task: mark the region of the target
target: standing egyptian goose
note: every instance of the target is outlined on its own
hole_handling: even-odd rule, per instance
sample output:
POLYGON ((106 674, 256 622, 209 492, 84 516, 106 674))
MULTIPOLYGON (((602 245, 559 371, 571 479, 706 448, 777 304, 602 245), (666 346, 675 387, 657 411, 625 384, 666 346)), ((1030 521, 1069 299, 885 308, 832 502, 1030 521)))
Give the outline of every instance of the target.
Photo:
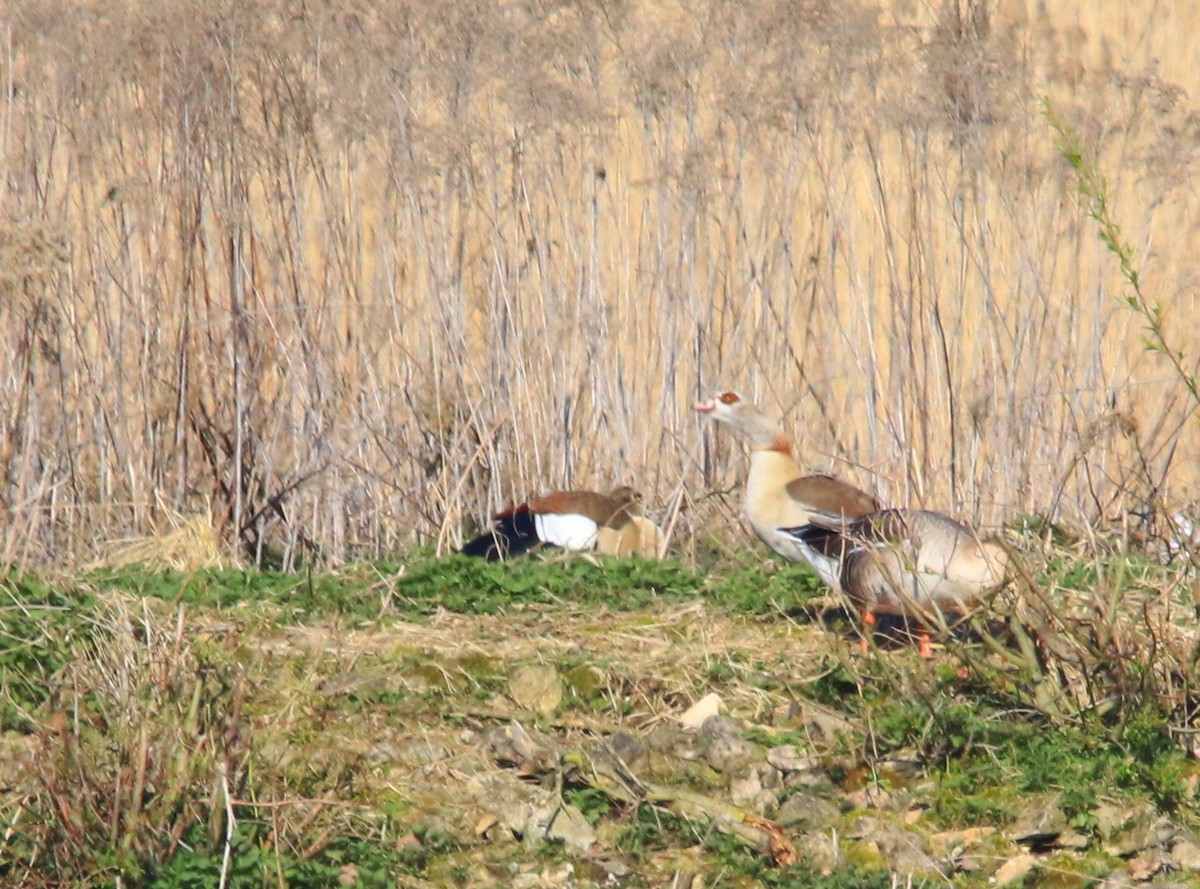
POLYGON ((838 529, 812 523, 781 531, 794 537, 804 548, 838 568, 839 587, 862 617, 869 634, 879 613, 915 618, 923 624, 918 633, 920 654, 926 658, 932 654, 927 624, 937 621, 941 612, 963 613, 979 600, 999 590, 1005 584, 1009 554, 995 539, 982 540, 973 530, 949 517, 933 511, 887 509, 854 521, 838 529))
POLYGON ((868 515, 880 508, 875 498, 847 483, 827 475, 805 475, 794 460, 790 443, 775 421, 734 392, 723 392, 710 401, 696 404, 693 409, 731 426, 747 438, 750 446, 750 467, 746 482, 745 514, 756 534, 775 551, 789 560, 808 562, 827 585, 838 589, 837 569, 823 556, 814 559, 810 548, 784 530, 816 522, 835 527, 847 521, 868 515))
MULTIPOLYGON (((957 610, 1003 586, 1008 554, 995 541, 982 541, 969 528, 939 513, 917 510, 880 510, 875 499, 843 482, 824 476, 803 476, 778 425, 734 392, 725 392, 694 408, 734 427, 750 440, 751 462, 746 485, 746 514, 756 533, 777 552, 789 559, 807 561, 826 585, 845 594, 871 631, 877 612, 921 615, 923 608, 959 606, 957 610)), ((930 650, 927 630, 920 635, 921 654, 928 656, 930 650)))
POLYGON ((609 541, 611 533, 620 534, 640 512, 641 495, 629 486, 621 486, 606 494, 589 491, 558 491, 513 507, 495 515, 490 529, 465 545, 459 552, 469 556, 480 556, 492 561, 513 557, 541 544, 554 545, 570 550, 590 550, 596 548, 599 537, 609 541))

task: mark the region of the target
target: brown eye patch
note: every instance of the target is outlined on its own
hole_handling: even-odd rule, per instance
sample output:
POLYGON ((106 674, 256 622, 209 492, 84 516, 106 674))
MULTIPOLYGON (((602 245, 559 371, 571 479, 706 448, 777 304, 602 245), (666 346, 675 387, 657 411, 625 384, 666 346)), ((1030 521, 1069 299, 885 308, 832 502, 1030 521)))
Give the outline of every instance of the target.
POLYGON ((718 396, 719 400, 724 404, 731 405, 740 401, 739 397, 735 392, 727 391, 718 396))

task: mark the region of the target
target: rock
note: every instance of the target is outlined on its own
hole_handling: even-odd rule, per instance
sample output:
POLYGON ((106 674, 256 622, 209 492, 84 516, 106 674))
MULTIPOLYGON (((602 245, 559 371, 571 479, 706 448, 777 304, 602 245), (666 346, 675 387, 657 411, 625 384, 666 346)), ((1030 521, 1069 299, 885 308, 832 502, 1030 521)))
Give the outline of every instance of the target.
POLYGON ((698 743, 695 735, 685 731, 680 727, 670 723, 663 722, 653 728, 645 737, 645 745, 651 751, 678 757, 685 760, 691 760, 696 759, 700 756, 698 743))
POLYGON ((806 862, 817 872, 827 874, 835 869, 840 862, 840 851, 837 839, 830 830, 813 830, 794 836, 793 843, 802 860, 806 862))
POLYGON ((552 801, 550 792, 535 785, 526 783, 510 771, 500 771, 473 776, 464 787, 484 814, 477 820, 476 829, 483 828, 484 832, 493 835, 497 825, 507 830, 510 836, 524 834, 532 812, 549 807, 552 801))
POLYGON ((732 778, 729 783, 729 799, 736 806, 743 807, 752 802, 763 790, 760 778, 756 770, 750 769, 741 776, 732 778))
POLYGON ((1058 804, 1060 798, 1058 794, 1037 794, 1028 800, 1008 834, 1014 841, 1036 850, 1042 850, 1055 846, 1060 836, 1068 828, 1068 821, 1058 804))
POLYGON ((1171 850, 1171 859, 1180 870, 1193 872, 1200 871, 1200 846, 1190 839, 1186 839, 1175 843, 1171 850))
POLYGON ((694 731, 699 730, 708 718, 718 715, 723 708, 723 702, 720 696, 715 693, 710 693, 695 703, 678 718, 680 725, 686 729, 694 731))
POLYGON ((1149 880, 1156 875, 1171 870, 1173 864, 1172 860, 1165 850, 1158 848, 1144 850, 1130 861, 1127 872, 1130 879, 1136 882, 1141 882, 1149 880))
POLYGON ((801 754, 793 744, 777 746, 767 751, 766 758, 768 763, 778 770, 786 774, 791 773, 819 769, 819 760, 813 756, 801 754))
POLYGON ((563 842, 569 852, 581 855, 590 852, 596 840, 595 832, 591 824, 579 809, 570 805, 561 805, 548 826, 545 835, 548 839, 563 842))
POLYGON ((509 694, 519 706, 543 715, 548 715, 554 712, 561 702, 563 695, 563 684, 555 668, 542 665, 528 665, 515 670, 509 681, 509 694))
POLYGON ((837 804, 823 797, 801 791, 793 791, 775 811, 773 820, 786 827, 794 827, 801 830, 822 831, 834 826, 841 820, 842 812, 837 804))
POLYGON ((698 735, 701 754, 711 767, 717 771, 725 773, 734 771, 762 758, 762 751, 758 746, 740 737, 736 725, 730 720, 716 714, 705 720, 698 735))
POLYGON ((1009 860, 999 867, 991 879, 996 888, 1008 885, 1022 879, 1030 873, 1036 863, 1036 859, 1032 854, 1023 853, 1009 860))
POLYGON ((1093 810, 1098 832, 1102 840, 1102 848, 1108 854, 1118 857, 1128 857, 1144 850, 1166 845, 1174 838, 1175 831, 1169 820, 1160 815, 1152 803, 1146 802, 1124 805, 1106 802, 1093 810))
POLYGON ((425 765, 445 759, 451 755, 449 749, 443 745, 434 743, 423 739, 406 739, 398 742, 389 752, 393 760, 407 766, 416 766, 425 765))
POLYGON ((739 776, 732 779, 729 784, 729 799, 734 805, 750 809, 759 815, 763 815, 778 802, 776 794, 763 786, 762 771, 777 777, 777 773, 763 763, 761 767, 751 767, 739 776))
POLYGON ((931 877, 942 877, 948 870, 945 864, 937 861, 930 855, 928 844, 922 835, 880 818, 864 817, 858 819, 849 835, 877 851, 885 860, 889 869, 898 874, 931 877))
POLYGON ((617 732, 607 737, 606 742, 607 749, 621 759, 627 766, 633 764, 647 752, 647 746, 635 736, 627 732, 617 732))
POLYGON ((759 762, 756 767, 762 785, 764 789, 773 790, 779 790, 783 788, 784 784, 781 772, 765 762, 759 762))

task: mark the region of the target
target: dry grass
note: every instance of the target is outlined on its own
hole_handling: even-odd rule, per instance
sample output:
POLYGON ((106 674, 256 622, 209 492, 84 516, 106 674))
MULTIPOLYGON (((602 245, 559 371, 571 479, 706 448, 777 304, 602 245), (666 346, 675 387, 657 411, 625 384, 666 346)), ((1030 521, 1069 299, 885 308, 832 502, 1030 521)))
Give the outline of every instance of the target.
POLYGON ((1168 510, 1196 497, 1200 451, 1193 401, 1169 361, 1147 352, 1116 266, 1081 207, 1038 104, 1048 94, 1110 180, 1115 215, 1139 262, 1144 293, 1163 310, 1165 339, 1195 368, 1195 196, 1186 188, 1196 163, 1195 25, 1181 9, 1111 10, 1080 4, 1033 12, 1020 3, 848 3, 410 4, 319 9, 270 1, 57 4, 20 0, 0 24, 0 347, 9 358, 0 374, 0 561, 86 560, 109 539, 155 532, 169 512, 210 514, 220 539, 252 557, 377 555, 420 541, 454 542, 463 523, 508 499, 555 486, 633 482, 665 510, 681 488, 728 487, 741 473, 741 453, 687 412, 693 397, 732 385, 788 416, 806 463, 878 488, 887 501, 945 508, 989 527, 1024 512, 1154 534, 1168 510))

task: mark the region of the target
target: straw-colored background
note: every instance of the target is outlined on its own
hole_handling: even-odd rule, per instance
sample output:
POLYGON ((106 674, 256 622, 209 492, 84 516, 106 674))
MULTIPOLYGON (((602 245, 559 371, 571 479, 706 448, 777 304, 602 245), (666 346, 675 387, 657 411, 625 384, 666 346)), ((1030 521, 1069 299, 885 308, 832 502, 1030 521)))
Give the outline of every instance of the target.
MULTIPOLYGON (((1111 183, 1114 217, 1134 249, 1147 298, 1161 305, 1166 339, 1192 369, 1200 356, 1196 291, 1199 3, 883 3, 810 2, 307 4, 270 0, 12 2, 0 18, 0 337, 0 560, 36 561, 84 558, 115 538, 165 530, 176 516, 210 511, 223 539, 295 553, 305 540, 330 557, 392 552, 418 541, 454 543, 463 524, 507 500, 558 487, 637 483, 656 512, 742 477, 743 453, 687 409, 716 388, 736 388, 783 416, 805 466, 841 473, 892 501, 946 509, 991 529, 1020 512, 1125 527, 1196 498, 1200 441, 1194 401, 1167 360, 1144 349, 1144 319, 1127 306, 1116 259, 1100 242, 1040 108, 1046 95, 1111 183)), ((677 540, 730 519, 696 506, 681 512, 677 540)))

